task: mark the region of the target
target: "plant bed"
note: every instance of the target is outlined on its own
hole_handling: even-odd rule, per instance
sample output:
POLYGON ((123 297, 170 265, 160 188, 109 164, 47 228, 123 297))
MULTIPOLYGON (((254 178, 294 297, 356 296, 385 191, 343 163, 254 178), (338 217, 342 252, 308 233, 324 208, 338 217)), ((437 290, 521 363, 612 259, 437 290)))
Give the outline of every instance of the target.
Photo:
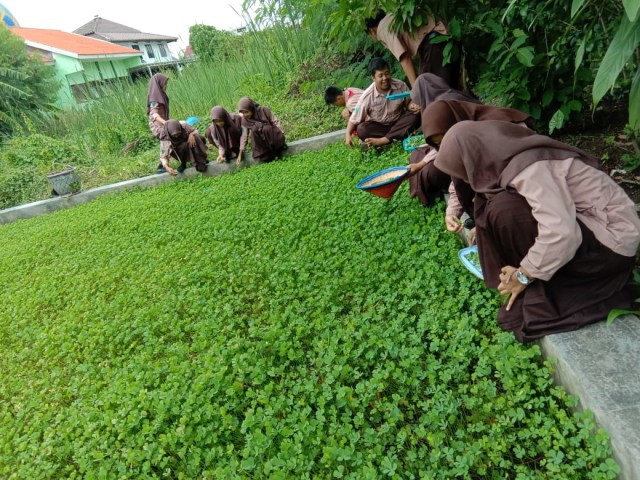
POLYGON ((460 241, 442 227, 443 204, 426 209, 403 194, 386 203, 352 188, 366 173, 394 165, 401 150, 397 147, 363 163, 354 149, 338 145, 222 176, 167 184, 156 188, 101 197, 90 204, 2 227, 0 237, 5 250, 0 258, 0 330, 0 396, 0 476, 24 478, 116 477, 121 478, 522 478, 614 479, 619 469, 611 457, 607 434, 596 427, 591 413, 571 413, 577 401, 552 384, 553 365, 543 362, 538 346, 522 346, 496 326, 495 315, 501 298, 466 272, 456 257, 460 241))

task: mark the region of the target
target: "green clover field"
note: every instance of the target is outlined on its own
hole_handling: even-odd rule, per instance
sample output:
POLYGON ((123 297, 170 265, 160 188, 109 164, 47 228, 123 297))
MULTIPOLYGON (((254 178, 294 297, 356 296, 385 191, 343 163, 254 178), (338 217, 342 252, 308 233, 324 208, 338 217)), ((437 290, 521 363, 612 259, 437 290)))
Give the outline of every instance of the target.
POLYGON ((388 202, 354 188, 358 180, 380 169, 407 163, 399 148, 369 158, 336 144, 323 150, 213 178, 200 178, 104 197, 79 207, 0 227, 0 477, 27 479, 93 478, 246 479, 614 479, 619 469, 611 455, 607 433, 597 427, 591 413, 572 413, 576 400, 552 384, 552 365, 544 362, 537 346, 522 346, 496 326, 495 313, 501 299, 464 268, 456 256, 462 243, 444 230, 443 203, 428 209, 409 198, 406 184, 388 202))

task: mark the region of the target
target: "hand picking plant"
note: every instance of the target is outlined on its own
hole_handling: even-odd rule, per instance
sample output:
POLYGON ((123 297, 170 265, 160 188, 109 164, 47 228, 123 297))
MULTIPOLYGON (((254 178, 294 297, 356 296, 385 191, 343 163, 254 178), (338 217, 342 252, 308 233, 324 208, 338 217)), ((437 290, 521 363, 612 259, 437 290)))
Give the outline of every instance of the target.
POLYGON ((542 361, 539 347, 516 344, 511 335, 498 331, 494 316, 499 298, 464 270, 457 259, 458 239, 443 230, 443 205, 426 209, 409 199, 404 185, 389 202, 361 192, 354 185, 370 173, 407 160, 400 147, 367 161, 340 144, 316 152, 214 178, 200 178, 98 199, 81 207, 1 227, 0 269, 0 399, 0 478, 155 478, 294 479, 551 478, 614 479, 618 472, 604 431, 597 428, 591 413, 570 413, 577 401, 551 382, 552 365, 542 361))

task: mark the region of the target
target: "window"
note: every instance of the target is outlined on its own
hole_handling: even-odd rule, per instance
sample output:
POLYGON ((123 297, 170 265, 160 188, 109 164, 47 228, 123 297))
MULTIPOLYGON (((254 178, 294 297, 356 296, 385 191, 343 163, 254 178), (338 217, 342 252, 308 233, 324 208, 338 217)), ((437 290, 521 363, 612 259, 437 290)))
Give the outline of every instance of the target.
POLYGON ((148 58, 155 58, 155 57, 152 46, 151 44, 145 44, 145 48, 147 53, 148 58))
POLYGON ((131 48, 135 50, 140 51, 140 46, 137 44, 133 44, 132 46, 131 44, 131 48))
POLYGON ((160 56, 163 57, 167 57, 167 53, 164 44, 159 44, 159 48, 160 56))

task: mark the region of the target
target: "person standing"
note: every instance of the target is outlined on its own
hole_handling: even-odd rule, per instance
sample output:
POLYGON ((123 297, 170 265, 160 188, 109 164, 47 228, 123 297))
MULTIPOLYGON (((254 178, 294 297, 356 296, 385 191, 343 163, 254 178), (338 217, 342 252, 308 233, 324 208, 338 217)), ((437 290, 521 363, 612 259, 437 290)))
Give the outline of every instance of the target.
POLYGON ((286 147, 284 131, 278 119, 268 107, 262 106, 247 96, 240 98, 238 105, 238 110, 242 116, 242 123, 243 131, 241 136, 238 157, 236 161, 237 165, 241 164, 243 153, 250 138, 252 149, 252 156, 255 161, 260 163, 269 162, 281 156, 286 147))
POLYGON ((419 118, 416 113, 407 110, 410 98, 390 99, 386 97, 410 91, 404 82, 392 78, 390 73, 389 66, 384 59, 377 57, 370 62, 369 69, 373 82, 364 92, 349 119, 345 139, 346 146, 353 146, 352 134, 355 130, 363 148, 378 147, 406 137, 411 130, 416 127, 419 118))
POLYGON ((453 60, 446 65, 443 65, 445 42, 439 43, 431 43, 437 36, 449 34, 443 22, 427 15, 427 23, 421 26, 414 32, 409 32, 406 28, 397 32, 393 30, 392 25, 394 18, 393 14, 387 14, 382 10, 378 10, 376 16, 365 20, 365 26, 374 42, 380 41, 396 58, 400 62, 410 84, 414 84, 418 75, 429 72, 438 75, 452 88, 459 88, 460 64, 458 60, 453 60), (414 64, 414 58, 419 60, 419 67, 417 73, 414 64))
POLYGON ((168 81, 168 77, 160 73, 156 73, 150 78, 148 87, 147 106, 148 123, 152 133, 160 142, 160 163, 157 168, 156 173, 163 173, 167 172, 172 175, 177 175, 177 172, 169 166, 170 149, 171 143, 166 137, 165 123, 170 118, 169 99, 166 92, 168 81))

